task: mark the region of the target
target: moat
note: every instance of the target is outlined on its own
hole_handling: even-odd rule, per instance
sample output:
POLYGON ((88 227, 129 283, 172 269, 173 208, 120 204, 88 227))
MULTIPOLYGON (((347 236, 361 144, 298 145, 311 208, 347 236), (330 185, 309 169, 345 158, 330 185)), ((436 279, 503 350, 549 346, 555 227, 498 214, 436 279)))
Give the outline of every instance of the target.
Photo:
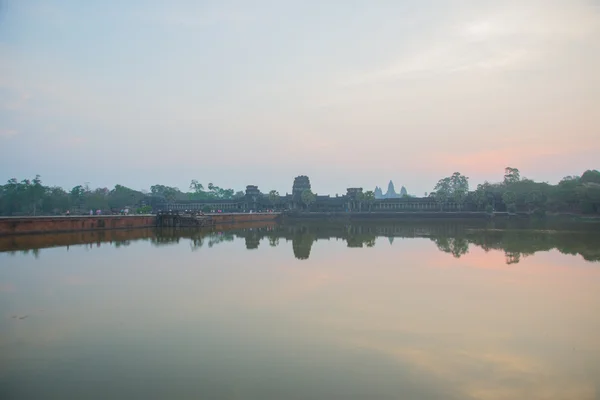
POLYGON ((0 237, 0 343, 3 361, 0 365, 0 399, 65 398, 348 399, 596 399, 600 394, 598 379, 600 375, 600 234, 594 225, 545 226, 467 221, 380 223, 327 223, 308 221, 284 224, 255 222, 233 229, 141 229, 0 237))

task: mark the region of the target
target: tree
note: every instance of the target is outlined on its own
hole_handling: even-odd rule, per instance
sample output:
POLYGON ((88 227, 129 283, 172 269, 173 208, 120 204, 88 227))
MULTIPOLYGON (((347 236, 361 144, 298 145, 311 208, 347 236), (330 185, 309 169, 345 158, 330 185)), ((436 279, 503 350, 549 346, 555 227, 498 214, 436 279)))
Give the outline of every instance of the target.
POLYGON ((511 191, 507 191, 502 194, 502 199, 507 208, 507 211, 513 213, 516 211, 516 203, 515 205, 516 200, 516 196, 514 192, 511 191))
POLYGON ((237 199, 242 198, 245 196, 245 192, 241 191, 237 191, 233 196, 233 198, 237 199))
POLYGON ((510 167, 506 167, 505 169, 504 178, 504 184, 507 185, 513 184, 520 181, 520 173, 518 169, 510 167))
POLYGON ((44 196, 45 190, 41 183, 40 175, 36 175, 32 182, 32 183, 29 189, 30 193, 31 202, 33 207, 33 215, 37 215, 37 207, 41 202, 44 196))
POLYGON ((44 197, 43 202, 42 208, 44 213, 48 214, 61 213, 65 211, 69 208, 69 194, 59 187, 46 187, 45 189, 46 193, 44 197))
POLYGON ((177 193, 180 191, 176 188, 168 187, 164 190, 163 194, 165 198, 168 202, 174 202, 177 196, 177 193))
POLYGON ((526 201, 526 203, 528 207, 529 212, 531 213, 535 209, 541 209, 543 204, 544 198, 543 194, 538 190, 535 190, 527 194, 526 201))
POLYGON ((70 193, 72 201, 77 205, 78 209, 82 208, 85 193, 85 189, 82 185, 78 185, 74 187, 73 187, 70 193))
POLYGON ((109 191, 107 196, 108 206, 112 209, 122 209, 128 207, 135 207, 138 205, 140 205, 146 196, 142 193, 136 190, 118 184, 110 191, 109 191))
POLYGON ((582 183, 591 183, 600 184, 600 171, 596 170, 587 170, 582 174, 581 179, 580 177, 582 183))
POLYGON ((313 194, 311 190, 307 189, 301 193, 301 199, 302 203, 304 203, 307 209, 308 209, 311 204, 315 202, 316 199, 314 194, 313 194))
POLYGON ((374 191, 366 191, 363 196, 364 200, 368 205, 369 209, 369 213, 370 212, 375 201, 375 196, 374 191))
POLYGON ((108 199, 110 192, 107 188, 100 188, 86 194, 85 199, 86 208, 89 208, 95 210, 105 210, 110 207, 108 199))
POLYGON ((479 184, 476 189, 474 193, 474 197, 478 210, 485 209, 487 204, 488 204, 488 185, 490 185, 486 182, 483 184, 479 184))
POLYGON ((441 179, 434 188, 434 197, 440 206, 440 210, 443 210, 443 206, 448 200, 452 199, 458 204, 460 209, 461 209, 467 197, 469 186, 467 177, 456 171, 452 176, 441 179))
POLYGON ((196 193, 204 192, 203 191, 204 188, 202 184, 197 181, 198 180, 193 179, 190 184, 189 189, 196 193))
POLYGON ((458 205, 461 211, 465 201, 469 190, 468 177, 463 175, 456 171, 450 178, 451 193, 454 200, 458 205))
POLYGON ((279 193, 275 190, 271 190, 268 195, 269 199, 273 206, 274 206, 279 202, 280 198, 279 193))
POLYGON ((434 197, 436 201, 440 207, 441 212, 445 203, 447 202, 451 195, 451 179, 448 177, 442 179, 438 182, 434 188, 434 197))

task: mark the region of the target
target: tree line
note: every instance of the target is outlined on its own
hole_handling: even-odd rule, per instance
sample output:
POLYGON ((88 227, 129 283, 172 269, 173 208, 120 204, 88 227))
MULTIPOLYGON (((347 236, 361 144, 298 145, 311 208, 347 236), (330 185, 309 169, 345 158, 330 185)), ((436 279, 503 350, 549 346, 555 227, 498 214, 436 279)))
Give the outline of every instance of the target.
POLYGON ((555 185, 544 182, 536 182, 530 179, 522 178, 519 169, 511 167, 506 167, 502 182, 492 183, 487 181, 478 185, 475 190, 469 191, 469 178, 456 171, 452 176, 440 179, 429 196, 434 198, 442 210, 450 202, 455 202, 460 210, 467 206, 472 210, 491 212, 527 212, 542 215, 547 212, 560 213, 600 214, 600 170, 587 170, 580 176, 567 176, 555 185))
MULTIPOLYGON (((580 176, 567 176, 555 185, 523 178, 518 168, 506 167, 502 181, 496 183, 484 182, 471 191, 469 187, 469 178, 458 172, 439 180, 431 193, 427 194, 444 210, 450 202, 455 203, 460 210, 495 212, 526 212, 543 215, 547 212, 566 213, 600 214, 600 172, 596 170, 587 170, 580 176)), ((36 175, 33 179, 11 179, 4 185, 0 186, 0 215, 52 215, 61 214, 69 210, 74 214, 98 210, 105 212, 117 212, 124 208, 130 208, 134 212, 150 212, 160 203, 190 200, 206 201, 215 200, 229 200, 244 197, 245 192, 222 188, 209 182, 206 187, 197 180, 192 180, 187 191, 183 191, 178 188, 159 184, 151 186, 149 191, 139 191, 117 184, 113 189, 103 188, 92 189, 87 185, 77 185, 68 191, 60 187, 43 185, 40 175, 36 175)), ((358 192, 353 206, 356 210, 371 209, 376 200, 373 191, 358 192)), ((317 195, 306 189, 301 195, 299 199, 308 210, 316 200, 317 195)), ((273 190, 264 196, 277 206, 281 200, 278 192, 273 190)))
POLYGON ((63 214, 68 211, 72 214, 86 214, 91 210, 100 210, 104 213, 118 212, 123 209, 130 208, 132 212, 141 213, 151 212, 159 203, 187 200, 209 200, 232 199, 245 196, 243 191, 236 192, 232 189, 223 189, 209 182, 206 189, 196 180, 192 180, 189 192, 183 192, 179 188, 162 185, 153 185, 149 191, 139 191, 117 184, 113 189, 103 188, 90 188, 87 184, 75 186, 68 191, 58 186, 44 186, 39 174, 32 179, 24 179, 19 181, 15 178, 11 179, 4 185, 0 186, 0 215, 8 216, 13 215, 54 215, 63 214))

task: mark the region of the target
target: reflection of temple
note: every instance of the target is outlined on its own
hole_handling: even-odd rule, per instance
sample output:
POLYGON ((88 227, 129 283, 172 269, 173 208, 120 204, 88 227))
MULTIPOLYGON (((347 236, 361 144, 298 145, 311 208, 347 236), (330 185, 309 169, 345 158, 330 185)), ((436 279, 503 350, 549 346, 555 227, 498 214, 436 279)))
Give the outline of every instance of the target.
POLYGON ((316 239, 311 233, 306 232, 301 233, 293 236, 292 241, 292 246, 294 255, 297 259, 304 260, 309 258, 311 250, 313 243, 316 239))
MULTIPOLYGON (((587 261, 600 261, 600 235, 596 233, 558 233, 532 232, 506 229, 494 230, 485 230, 477 229, 471 224, 456 222, 441 223, 432 221, 415 223, 371 223, 355 224, 333 223, 326 224, 305 222, 300 224, 274 225, 249 229, 233 230, 226 234, 222 233, 216 234, 194 231, 189 238, 201 246, 203 242, 216 243, 236 237, 243 238, 248 249, 257 249, 262 240, 267 239, 271 247, 281 244, 280 238, 291 242, 294 255, 299 260, 309 259, 314 242, 333 238, 344 240, 349 248, 373 247, 377 237, 386 237, 391 245, 396 237, 407 238, 425 238, 434 242, 439 250, 458 258, 469 252, 469 246, 475 245, 487 250, 504 250, 507 264, 518 263, 523 257, 538 251, 547 251, 555 248, 566 254, 581 254, 587 261), (205 235, 208 240, 200 240, 205 235)), ((186 231, 176 231, 170 230, 167 237, 162 237, 160 232, 152 241, 156 244, 178 243, 182 234, 185 238, 186 231)))
POLYGON ((495 250, 504 252, 507 264, 515 264, 525 257, 537 252, 555 249, 564 254, 581 255, 585 260, 600 262, 600 234, 591 224, 571 225, 566 232, 555 228, 552 234, 545 230, 525 230, 518 222, 475 222, 471 221, 455 222, 441 222, 431 221, 392 223, 324 223, 308 222, 291 224, 256 223, 250 228, 219 231, 200 230, 191 228, 185 229, 163 228, 158 229, 120 230, 97 232, 83 232, 48 235, 33 235, 0 237, 0 252, 12 252, 19 251, 39 257, 41 248, 62 247, 106 243, 118 247, 127 246, 137 241, 147 240, 154 246, 168 246, 188 243, 192 251, 243 238, 247 249, 257 249, 262 240, 268 240, 270 247, 291 241, 292 251, 297 259, 304 260, 309 259, 314 242, 333 238, 345 241, 348 247, 373 247, 377 237, 386 237, 391 245, 395 238, 423 238, 433 241, 439 250, 459 258, 468 252, 470 246, 477 246, 486 251, 495 250))

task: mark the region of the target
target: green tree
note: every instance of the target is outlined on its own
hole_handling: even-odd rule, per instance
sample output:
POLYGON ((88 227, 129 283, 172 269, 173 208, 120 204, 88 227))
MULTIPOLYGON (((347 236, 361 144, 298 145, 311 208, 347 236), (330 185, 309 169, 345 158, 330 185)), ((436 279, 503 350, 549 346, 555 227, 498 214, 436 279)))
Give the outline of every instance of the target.
POLYGON ((197 181, 198 180, 193 179, 190 184, 189 188, 195 193, 203 193, 204 188, 202 184, 197 181))
POLYGON ((452 176, 441 179, 434 188, 434 194, 436 201, 440 206, 440 210, 442 210, 445 203, 450 200, 454 200, 458 205, 461 210, 467 197, 469 188, 468 179, 469 178, 456 171, 452 176))
POLYGON ((274 207, 280 201, 280 197, 278 191, 274 190, 271 190, 268 195, 269 200, 272 204, 274 207))
POLYGON ((110 208, 108 199, 110 192, 107 188, 100 188, 85 194, 85 201, 86 207, 95 210, 99 210, 97 209, 104 210, 110 208))
POLYGON ((507 185, 513 184, 520 181, 520 172, 518 169, 510 167, 506 167, 505 169, 504 178, 504 184, 507 185))
POLYGON ((462 210, 463 205, 467 197, 469 189, 468 177, 463 175, 456 171, 450 178, 450 182, 452 195, 453 199, 458 205, 459 209, 462 210))
POLYGON ((442 211, 444 206, 447 202, 451 195, 451 179, 449 176, 438 181, 433 191, 435 200, 440 207, 440 211, 442 211))
POLYGON ((315 195, 313 194, 311 190, 307 189, 301 193, 301 199, 302 203, 306 206, 307 210, 309 209, 310 205, 314 203, 316 199, 315 195))
POLYGON ((580 179, 582 183, 591 183, 600 184, 600 171, 596 170, 586 170, 582 175, 580 179))
POLYGON ((29 189, 30 191, 30 195, 33 212, 33 216, 37 214, 37 209, 43 200, 44 195, 45 193, 45 189, 42 185, 40 175, 36 175, 32 181, 29 189))
POLYGON ((516 196, 514 192, 510 191, 507 191, 502 194, 502 200, 506 206, 508 212, 515 212, 516 210, 516 203, 515 205, 516 200, 516 196))
POLYGON ((372 208, 373 203, 374 205, 375 200, 375 196, 374 191, 366 191, 363 196, 364 201, 366 202, 369 208, 369 212, 371 212, 372 208))
POLYGON ((538 190, 535 190, 527 194, 526 201, 527 206, 530 213, 534 211, 536 209, 542 209, 543 207, 544 199, 545 201, 544 196, 542 192, 538 190))
POLYGON ((81 185, 77 185, 71 189, 70 194, 73 204, 77 206, 80 212, 84 204, 85 190, 83 186, 81 185))
POLYGON ((477 205, 478 210, 484 210, 488 204, 488 182, 483 183, 485 184, 479 184, 476 189, 474 193, 474 199, 477 205))
POLYGON ((143 199, 146 198, 144 194, 140 192, 124 186, 117 184, 114 189, 108 192, 107 196, 108 206, 112 209, 121 209, 129 207, 133 208, 141 204, 143 199))
POLYGON ((164 190, 163 194, 165 198, 168 202, 174 202, 177 197, 177 193, 180 191, 176 188, 168 187, 164 190))

